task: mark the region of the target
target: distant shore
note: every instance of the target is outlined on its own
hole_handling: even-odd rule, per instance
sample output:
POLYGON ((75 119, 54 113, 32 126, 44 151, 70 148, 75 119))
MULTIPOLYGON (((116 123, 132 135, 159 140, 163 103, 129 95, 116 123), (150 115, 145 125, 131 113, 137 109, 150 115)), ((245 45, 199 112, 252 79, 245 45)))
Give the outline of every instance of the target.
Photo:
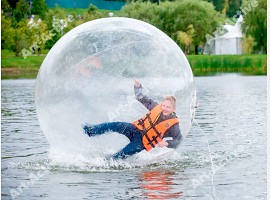
POLYGON ((214 75, 218 73, 239 73, 243 75, 267 75, 267 54, 256 54, 246 55, 242 55, 188 55, 187 58, 191 66, 194 76, 203 76, 214 75))
MULTIPOLYGON (((187 58, 191 66, 194 76, 209 76, 221 73, 239 73, 243 75, 267 75, 267 55, 265 54, 260 55, 254 54, 252 55, 187 55, 187 58)), ((36 78, 39 69, 46 55, 39 55, 30 56, 25 59, 22 57, 16 57, 11 53, 3 51, 2 50, 1 68, 1 79, 31 79, 36 78)))

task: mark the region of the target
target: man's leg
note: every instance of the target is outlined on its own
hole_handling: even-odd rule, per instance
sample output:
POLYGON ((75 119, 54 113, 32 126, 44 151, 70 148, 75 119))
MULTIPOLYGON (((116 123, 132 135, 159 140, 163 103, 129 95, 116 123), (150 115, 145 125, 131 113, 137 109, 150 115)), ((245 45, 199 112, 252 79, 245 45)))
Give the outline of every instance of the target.
POLYGON ((139 134, 135 134, 137 135, 134 135, 134 138, 132 142, 131 142, 125 147, 113 156, 114 159, 118 159, 120 158, 122 159, 127 158, 127 157, 139 152, 143 150, 144 148, 142 143, 141 136, 139 134))
POLYGON ((86 125, 83 126, 84 132, 89 135, 89 137, 103 134, 109 131, 116 132, 117 132, 124 135, 130 139, 132 142, 133 138, 133 135, 138 133, 139 132, 138 130, 133 124, 125 122, 112 122, 108 123, 104 123, 92 126, 86 125))

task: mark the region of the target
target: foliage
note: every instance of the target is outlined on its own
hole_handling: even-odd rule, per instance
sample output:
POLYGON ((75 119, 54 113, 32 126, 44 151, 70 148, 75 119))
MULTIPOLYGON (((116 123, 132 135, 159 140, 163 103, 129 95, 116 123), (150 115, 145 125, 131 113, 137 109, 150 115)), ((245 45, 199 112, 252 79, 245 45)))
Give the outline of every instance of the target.
POLYGON ((45 23, 41 21, 34 21, 33 25, 28 23, 28 19, 20 19, 20 21, 15 24, 15 28, 12 24, 12 19, 8 17, 7 18, 3 13, 1 17, 2 23, 1 30, 2 34, 1 37, 1 41, 2 49, 5 49, 13 51, 16 55, 17 56, 21 56, 22 52, 22 49, 30 49, 31 51, 31 46, 41 46, 43 45, 42 40, 42 34, 47 31, 47 27, 45 23))
POLYGON ((82 15, 82 18, 84 22, 90 21, 96 19, 103 17, 105 16, 102 16, 100 11, 99 11, 97 7, 92 4, 90 4, 88 9, 87 12, 82 15))
POLYGON ((16 46, 14 38, 15 36, 15 30, 12 26, 12 22, 11 18, 6 17, 5 14, 2 14, 1 17, 1 49, 8 49, 12 51, 15 51, 16 46))
POLYGON ((176 25, 180 26, 179 27, 178 30, 183 30, 183 27, 187 27, 190 24, 192 24, 194 28, 195 32, 194 39, 194 45, 201 45, 205 43, 206 41, 205 35, 210 32, 214 31, 218 24, 222 19, 220 15, 214 10, 213 5, 203 1, 191 0, 183 0, 179 6, 178 6, 176 11, 177 17, 176 25))
POLYGON ((14 16, 15 16, 17 22, 18 22, 27 17, 28 14, 30 14, 29 10, 29 6, 27 2, 25 1, 27 0, 19 0, 19 2, 17 2, 16 7, 14 12, 14 16))
POLYGON ((240 8, 242 4, 242 0, 208 0, 208 2, 212 2, 216 10, 220 12, 230 18, 237 14, 237 12, 240 8))
POLYGON ((256 45, 256 42, 255 42, 253 37, 249 35, 248 36, 244 36, 243 38, 243 42, 241 43, 243 43, 242 50, 243 48, 243 53, 245 54, 249 54, 253 53, 254 46, 256 45))
POLYGON ((48 33, 47 24, 40 20, 36 20, 38 21, 34 21, 34 25, 28 25, 28 26, 30 33, 30 34, 29 38, 31 42, 31 46, 27 47, 35 47, 33 48, 38 49, 39 46, 40 48, 41 46, 42 50, 45 45, 45 40, 47 40, 47 36, 46 33, 48 33))
POLYGON ((192 45, 194 34, 195 36, 195 31, 192 24, 188 26, 186 32, 180 31, 179 32, 177 36, 177 38, 180 42, 181 43, 184 45, 184 50, 185 54, 189 54, 189 50, 191 43, 192 45))
POLYGON ((213 0, 213 4, 214 4, 216 10, 220 12, 224 9, 225 1, 226 0, 213 0))
POLYGON ((212 75, 218 73, 241 73, 247 75, 266 75, 267 69, 267 55, 265 54, 263 55, 211 55, 207 56, 203 55, 188 55, 187 58, 191 66, 194 75, 197 76, 208 75, 212 75))
POLYGON ((232 16, 237 15, 237 12, 240 8, 242 4, 242 0, 229 0, 229 5, 227 6, 229 6, 226 12, 227 17, 234 17, 232 16))
POLYGON ((244 5, 251 10, 244 15, 244 20, 243 29, 245 34, 253 37, 256 43, 255 47, 254 48, 255 52, 262 53, 266 53, 267 51, 267 1, 265 0, 259 0, 253 1, 255 0, 249 0, 251 1, 246 1, 244 5), (255 2, 257 2, 257 4, 251 4, 255 2))
POLYGON ((39 16, 41 19, 45 19, 45 17, 47 10, 47 6, 45 2, 45 0, 33 0, 32 9, 32 14, 39 15, 39 16))
POLYGON ((159 28, 161 28, 161 21, 162 21, 159 16, 161 13, 159 15, 159 11, 162 11, 162 8, 159 8, 157 4, 155 4, 148 2, 133 2, 129 3, 124 6, 119 14, 120 16, 133 18, 138 19, 151 24, 159 28))
POLYGON ((45 16, 45 21, 49 29, 53 29, 53 20, 56 19, 64 19, 66 18, 66 14, 64 9, 59 7, 59 5, 56 5, 54 9, 49 9, 45 16))
POLYGON ((5 13, 9 13, 13 10, 12 9, 8 1, 6 0, 1 0, 1 10, 5 13))
POLYGON ((225 7, 225 0, 207 0, 207 1, 212 3, 214 6, 216 11, 222 12, 222 11, 225 7))
POLYGON ((92 4, 90 4, 87 12, 89 13, 87 14, 95 14, 98 10, 98 8, 92 4))
MULTIPOLYGON (((17 0, 7 0, 12 9, 15 9, 16 7, 16 3, 19 1, 17 0)), ((1 0, 1 2, 2 4, 2 0, 1 0)))
POLYGON ((185 31, 186 27, 192 24, 194 28, 193 44, 195 48, 195 52, 197 55, 198 51, 197 50, 199 45, 203 45, 206 41, 205 35, 214 31, 218 24, 222 19, 220 14, 214 10, 213 4, 203 1, 199 0, 181 0, 183 1, 167 2, 161 3, 160 5, 154 4, 148 2, 144 3, 140 2, 133 2, 128 4, 123 8, 121 12, 122 16, 130 17, 138 19, 149 23, 155 26, 160 29, 176 41, 178 36, 179 31, 185 31))
MULTIPOLYGON (((229 3, 235 2, 238 6, 242 0, 191 0, 161 1, 160 5, 146 0, 137 0, 139 1, 127 3, 120 12, 114 11, 114 16, 126 17, 130 17, 150 23, 164 32, 168 35, 182 47, 186 54, 198 53, 198 48, 205 45, 206 39, 205 35, 209 34, 213 35, 215 31, 224 20, 220 12, 215 11, 222 11, 226 6, 225 11, 230 9, 229 3), (192 32, 188 31, 192 24, 192 32)), ((46 12, 45 0, 34 0, 32 12, 39 14, 34 18, 42 17, 42 14, 35 12, 38 7, 42 8, 43 3, 43 9, 39 9, 44 15, 44 19, 38 29, 29 29, 27 24, 30 19, 25 19, 29 13, 29 6, 25 0, 19 0, 15 9, 11 8, 6 0, 2 0, 2 25, 1 29, 2 33, 1 38, 2 49, 7 49, 16 52, 16 55, 20 55, 20 49, 25 48, 29 49, 33 43, 38 42, 42 34, 53 33, 51 38, 42 43, 43 48, 50 49, 66 32, 81 24, 99 18, 108 17, 109 11, 97 9, 94 5, 90 5, 88 9, 63 9, 56 5, 56 8, 50 9, 46 12), (69 19, 72 15, 72 20, 69 19)), ((254 45, 254 52, 259 53, 266 53, 266 0, 258 0, 258 6, 247 13, 244 17, 243 33, 247 36, 244 40, 244 52, 248 53, 252 52, 252 46, 254 45)), ((257 0, 243 0, 242 8, 255 1, 257 0)))
POLYGON ((16 47, 14 53, 15 51, 16 56, 21 56, 21 53, 22 49, 30 47, 32 42, 31 37, 31 33, 26 20, 23 20, 19 22, 16 29, 15 38, 14 36, 16 47))
POLYGON ((45 16, 45 21, 47 28, 48 31, 52 31, 51 32, 53 36, 50 39, 45 42, 45 49, 50 49, 61 37, 66 31, 66 27, 63 27, 63 30, 62 27, 62 26, 66 26, 68 23, 66 18, 67 16, 65 10, 57 5, 56 5, 54 9, 49 9, 45 16), (64 22, 64 24, 61 24, 61 22, 64 22))

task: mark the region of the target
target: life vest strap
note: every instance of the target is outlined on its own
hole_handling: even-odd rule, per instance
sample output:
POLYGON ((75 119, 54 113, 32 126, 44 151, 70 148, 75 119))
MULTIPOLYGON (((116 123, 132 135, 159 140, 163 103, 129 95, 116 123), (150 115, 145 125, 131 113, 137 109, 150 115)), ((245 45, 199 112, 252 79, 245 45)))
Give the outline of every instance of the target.
MULTIPOLYGON (((139 119, 138 122, 138 124, 142 126, 143 130, 142 130, 144 134, 147 133, 147 130, 146 130, 144 122, 146 120, 139 119)), ((146 118, 145 117, 145 119, 146 119, 146 118)))
POLYGON ((147 117, 145 117, 138 120, 138 125, 144 125, 144 121, 146 121, 147 117))
POLYGON ((153 140, 152 142, 147 133, 145 134, 144 135, 148 141, 148 145, 149 143, 152 147, 153 148, 156 146, 153 144, 153 140))
MULTIPOLYGON (((152 121, 149 115, 147 115, 148 120, 151 126, 149 127, 154 129, 153 130, 156 132, 157 136, 161 138, 162 139, 161 133, 159 133, 155 127, 155 125, 152 121)), ((159 114, 157 118, 160 116, 159 114)), ((157 121, 156 119, 155 123, 157 121)))
POLYGON ((153 145, 154 147, 155 145, 153 143, 154 140, 156 144, 158 144, 157 137, 160 137, 158 136, 154 137, 156 136, 152 136, 152 140, 153 138, 151 145, 154 149, 153 145))

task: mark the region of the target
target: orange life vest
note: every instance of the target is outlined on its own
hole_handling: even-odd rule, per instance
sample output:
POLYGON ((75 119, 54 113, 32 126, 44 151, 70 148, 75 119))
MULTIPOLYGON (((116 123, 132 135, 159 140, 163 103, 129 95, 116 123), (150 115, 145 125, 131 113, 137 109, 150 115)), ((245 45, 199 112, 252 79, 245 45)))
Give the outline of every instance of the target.
POLYGON ((142 142, 146 150, 146 151, 150 151, 153 148, 160 142, 161 142, 163 138, 166 131, 172 126, 177 123, 179 123, 179 121, 177 117, 165 120, 157 124, 156 123, 162 112, 161 105, 158 105, 155 107, 147 114, 142 118, 133 122, 132 124, 133 124, 140 130, 144 132, 144 134, 142 138, 142 142))

